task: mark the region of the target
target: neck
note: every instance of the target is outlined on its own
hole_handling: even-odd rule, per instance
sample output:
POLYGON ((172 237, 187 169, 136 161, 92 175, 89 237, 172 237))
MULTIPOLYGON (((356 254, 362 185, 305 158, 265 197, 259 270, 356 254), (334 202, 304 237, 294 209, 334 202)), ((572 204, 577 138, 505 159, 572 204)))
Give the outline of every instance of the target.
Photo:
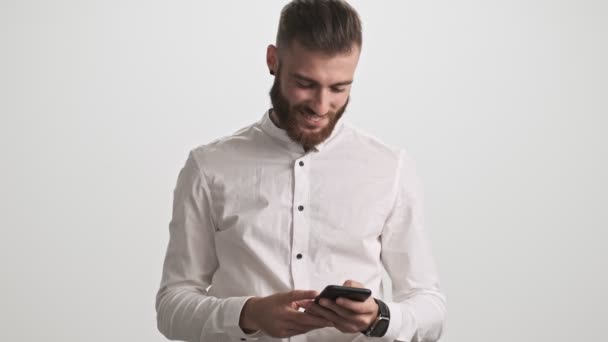
MULTIPOLYGON (((272 109, 270 109, 270 119, 275 126, 281 129, 285 129, 280 124, 278 119, 276 116, 276 112, 272 109)), ((311 148, 303 145, 302 146, 305 152, 308 152, 311 148)))

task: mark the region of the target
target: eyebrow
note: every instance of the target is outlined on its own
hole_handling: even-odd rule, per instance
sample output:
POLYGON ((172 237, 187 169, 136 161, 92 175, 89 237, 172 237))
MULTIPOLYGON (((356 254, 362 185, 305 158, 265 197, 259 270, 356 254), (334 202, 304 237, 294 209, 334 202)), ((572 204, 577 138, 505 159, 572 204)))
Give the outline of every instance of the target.
MULTIPOLYGON (((317 85, 319 84, 318 82, 314 80, 302 75, 298 73, 290 73, 290 76, 297 79, 307 82, 317 85)), ((346 80, 348 81, 344 81, 333 84, 329 86, 332 87, 344 86, 352 84, 353 80, 346 80)))

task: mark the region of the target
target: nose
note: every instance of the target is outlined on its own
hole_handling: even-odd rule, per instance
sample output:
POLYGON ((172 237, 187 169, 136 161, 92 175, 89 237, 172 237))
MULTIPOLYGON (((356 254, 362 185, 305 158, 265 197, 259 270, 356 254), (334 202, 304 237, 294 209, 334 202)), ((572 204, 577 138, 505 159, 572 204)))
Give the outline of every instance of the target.
POLYGON ((315 98, 310 108, 315 112, 316 115, 323 116, 327 114, 330 110, 331 106, 330 101, 331 103, 330 94, 326 90, 320 89, 316 92, 315 98))

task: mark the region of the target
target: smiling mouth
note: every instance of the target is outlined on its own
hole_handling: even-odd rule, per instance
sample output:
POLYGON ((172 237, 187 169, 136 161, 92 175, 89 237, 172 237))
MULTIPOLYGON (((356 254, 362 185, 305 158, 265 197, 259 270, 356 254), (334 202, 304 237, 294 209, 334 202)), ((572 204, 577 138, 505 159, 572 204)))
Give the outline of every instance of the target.
POLYGON ((325 116, 311 115, 305 113, 301 111, 298 112, 306 125, 312 128, 318 128, 323 126, 326 118, 325 116))

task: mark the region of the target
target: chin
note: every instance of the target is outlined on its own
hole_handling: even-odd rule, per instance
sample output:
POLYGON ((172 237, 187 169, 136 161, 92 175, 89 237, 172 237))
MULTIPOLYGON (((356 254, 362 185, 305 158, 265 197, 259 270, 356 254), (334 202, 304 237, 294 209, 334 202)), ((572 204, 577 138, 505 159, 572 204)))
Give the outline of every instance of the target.
POLYGON ((323 130, 327 125, 324 125, 322 126, 311 128, 307 126, 300 126, 300 131, 305 132, 313 133, 317 133, 323 130))

